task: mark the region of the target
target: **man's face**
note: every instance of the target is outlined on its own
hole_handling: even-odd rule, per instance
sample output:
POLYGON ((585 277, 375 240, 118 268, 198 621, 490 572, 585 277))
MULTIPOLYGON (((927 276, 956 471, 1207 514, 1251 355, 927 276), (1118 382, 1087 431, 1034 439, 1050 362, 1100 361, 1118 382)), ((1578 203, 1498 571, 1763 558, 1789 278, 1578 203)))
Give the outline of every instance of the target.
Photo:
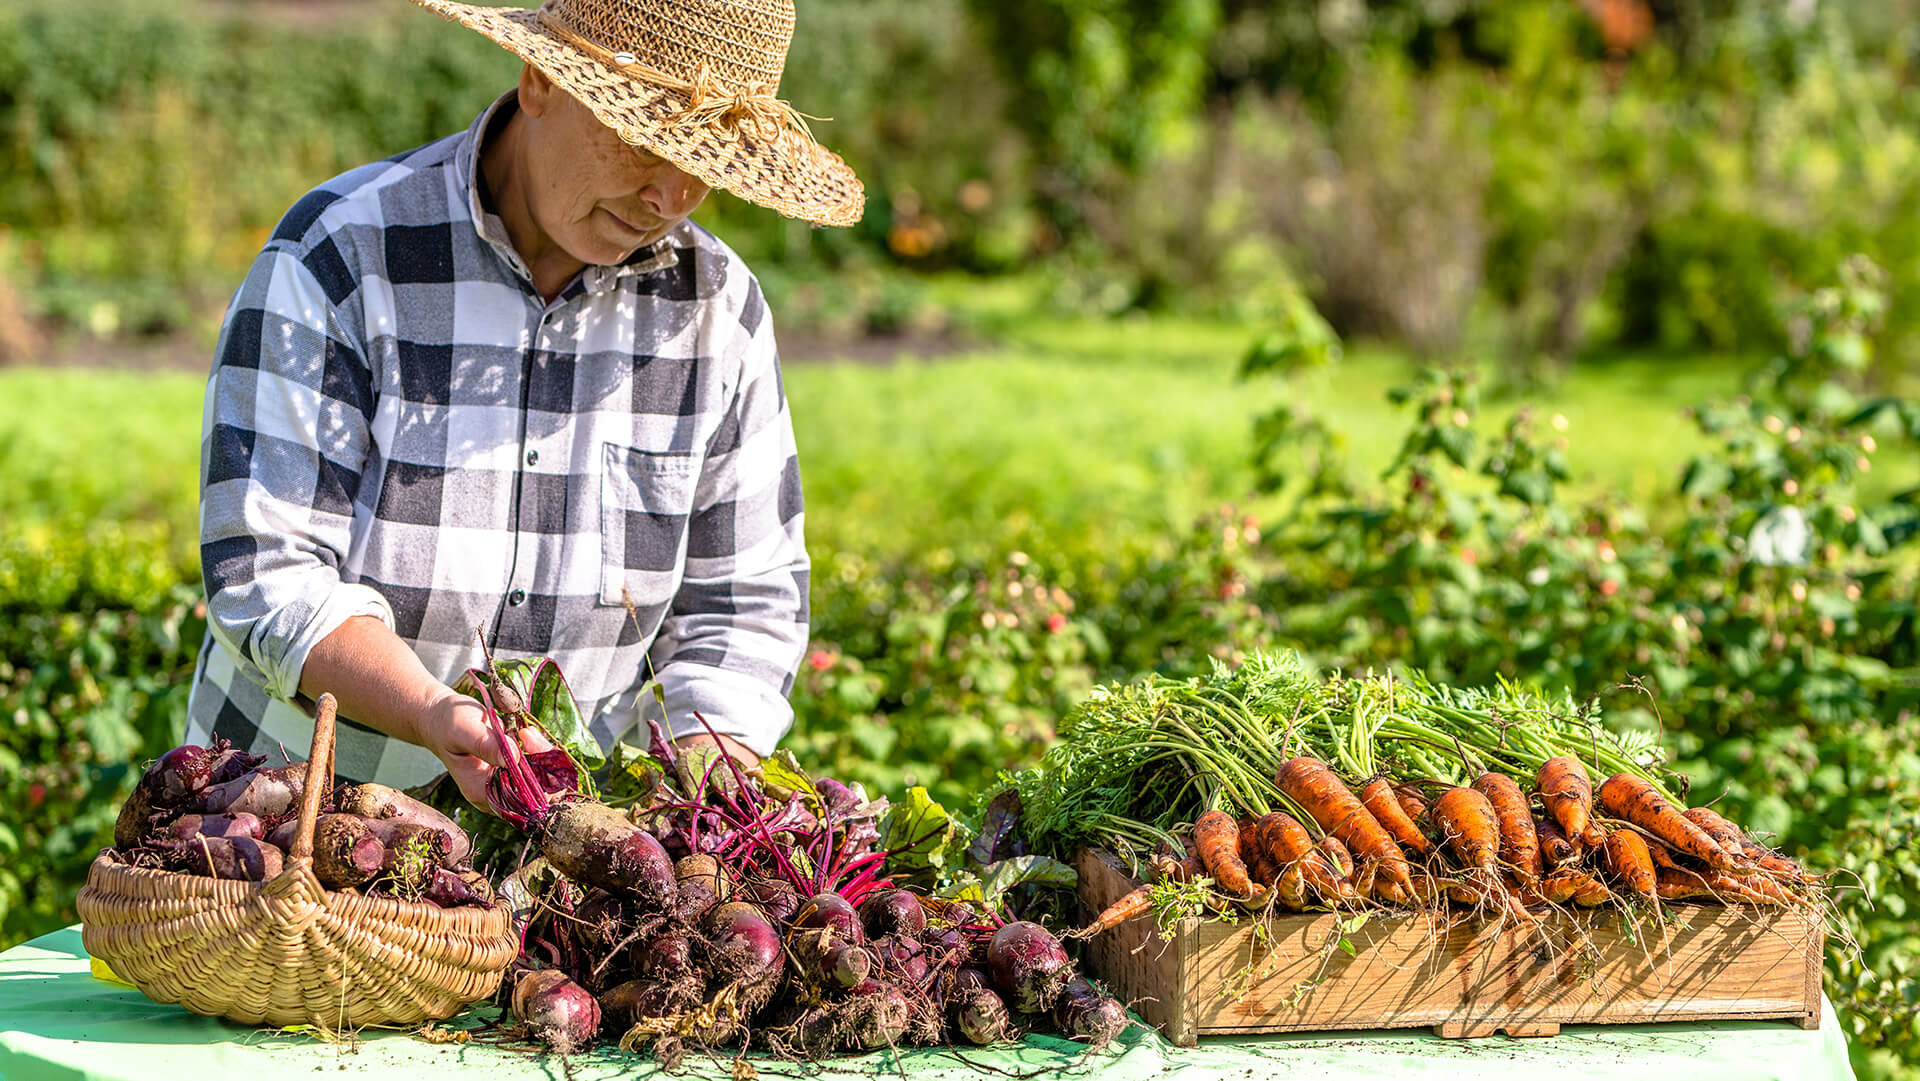
POLYGON ((557 247, 585 265, 615 265, 640 248, 651 244, 693 212, 710 188, 659 157, 626 143, 596 118, 588 108, 531 68, 520 89, 520 103, 532 124, 527 146, 528 206, 537 228, 557 247))

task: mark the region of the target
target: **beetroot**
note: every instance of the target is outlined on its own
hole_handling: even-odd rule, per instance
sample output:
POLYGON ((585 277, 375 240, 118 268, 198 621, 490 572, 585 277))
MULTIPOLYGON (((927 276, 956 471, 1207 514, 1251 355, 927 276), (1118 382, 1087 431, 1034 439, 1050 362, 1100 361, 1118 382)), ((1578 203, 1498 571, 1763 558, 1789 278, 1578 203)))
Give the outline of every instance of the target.
POLYGON ((216 746, 209 750, 212 756, 207 779, 208 784, 224 783, 256 769, 267 761, 266 755, 252 754, 229 745, 223 740, 216 740, 216 746))
POLYGON ((624 982, 602 993, 598 1000, 608 1030, 624 1034, 635 1025, 646 1019, 672 1017, 696 1008, 700 1005, 703 987, 698 979, 661 981, 642 978, 624 982))
POLYGON ((763 879, 749 883, 742 891, 743 895, 763 910, 769 919, 785 923, 792 920, 801 907, 803 902, 799 893, 788 883, 772 879, 763 879))
POLYGON ((1038 924, 1026 921, 1017 921, 1003 925, 993 936, 987 949, 987 966, 994 986, 1013 1008, 1023 1013, 1037 1013, 1049 1009, 1072 973, 1069 959, 1058 940, 1038 924))
POLYGON ((142 779, 142 783, 150 786, 150 794, 155 804, 161 807, 180 807, 189 798, 207 786, 216 757, 201 746, 182 745, 167 752, 157 760, 142 779))
POLYGON ((859 907, 859 917, 869 937, 896 934, 917 938, 926 928, 925 912, 918 898, 908 891, 900 889, 886 889, 874 892, 859 907))
POLYGON ((115 845, 124 852, 136 848, 158 819, 184 805, 206 786, 213 758, 205 748, 189 744, 171 749, 149 766, 122 807, 115 828, 115 845))
POLYGON ((787 950, 794 959, 803 978, 822 987, 850 988, 864 982, 873 974, 875 964, 870 952, 842 936, 832 927, 806 927, 797 925, 788 933, 787 950))
POLYGON ((905 995, 897 986, 869 979, 851 989, 834 1012, 834 1025, 846 1033, 846 1039, 854 1046, 869 1049, 896 1045, 905 1034, 911 1019, 911 1006, 905 995))
POLYGON ((929 964, 936 968, 944 966, 964 964, 969 958, 971 951, 964 935, 955 928, 930 928, 919 939, 925 948, 929 964))
POLYGON ((905 988, 921 988, 927 983, 930 971, 927 949, 918 941, 901 934, 885 934, 870 940, 869 947, 881 971, 905 988))
POLYGON ((157 846, 168 854, 169 861, 185 872, 221 879, 259 882, 276 877, 284 866, 284 855, 280 849, 248 837, 200 837, 187 840, 163 841, 157 846))
POLYGON ((338 811, 353 814, 367 819, 429 827, 442 836, 446 862, 457 863, 465 861, 471 850, 470 840, 465 832, 450 818, 433 808, 397 790, 378 784, 346 785, 338 795, 338 811))
POLYGON ((176 819, 167 827, 168 835, 177 840, 188 840, 195 837, 246 837, 256 840, 265 839, 263 824, 258 817, 251 814, 242 813, 237 815, 212 815, 186 814, 176 819))
POLYGON ((387 848, 362 819, 353 815, 323 814, 316 821, 313 842, 313 870, 320 883, 330 889, 344 889, 362 886, 379 875, 387 861, 387 848))
POLYGON ((600 1005, 594 997, 559 971, 550 968, 523 973, 515 984, 512 997, 512 1014, 538 1038, 560 1054, 570 1054, 591 1044, 598 1032, 601 1018, 600 1005))
POLYGON ((1130 1022, 1125 1008, 1116 1000, 1095 990, 1086 980, 1075 978, 1062 989, 1052 1008, 1053 1019, 1060 1029, 1070 1037, 1088 1040, 1096 1050, 1105 1046, 1124 1031, 1130 1022))
POLYGON ((674 867, 675 880, 683 888, 693 884, 705 889, 717 902, 729 899, 732 889, 732 877, 725 870, 717 858, 707 852, 683 856, 677 860, 674 867))
POLYGON ((958 981, 948 995, 948 1011, 952 1026, 963 1038, 976 1045, 987 1045, 1011 1040, 1014 1033, 1011 1014, 1004 1002, 989 986, 984 975, 976 970, 961 970, 963 974, 971 973, 974 978, 964 982, 958 981))
POLYGON ((476 872, 460 873, 445 867, 436 867, 420 891, 420 899, 444 908, 466 905, 486 906, 492 904, 492 891, 484 877, 476 872))
POLYGON ((664 909, 673 899, 675 884, 673 864, 657 840, 611 807, 589 801, 569 801, 550 808, 537 833, 541 853, 562 875, 576 882, 597 886, 631 898, 649 910, 664 909))
POLYGON ((706 879, 696 877, 679 881, 669 912, 676 922, 687 925, 697 925, 721 900, 711 891, 706 879))
POLYGON ((714 909, 707 918, 710 963, 717 977, 751 986, 778 977, 784 966, 784 954, 779 936, 770 922, 751 903, 729 902, 714 909))
POLYGON ((284 816, 295 809, 302 793, 307 766, 303 763, 278 768, 254 771, 202 789, 192 803, 192 809, 204 813, 250 813, 265 819, 284 816))
POLYGON ((668 930, 656 935, 635 951, 637 973, 645 979, 661 982, 669 982, 700 978, 701 974, 696 966, 694 943, 688 935, 679 931, 668 930))
POLYGON ((837 937, 856 944, 864 940, 864 930, 859 917, 852 905, 837 893, 822 893, 808 899, 794 912, 791 921, 794 926, 806 928, 824 928, 832 931, 837 937))

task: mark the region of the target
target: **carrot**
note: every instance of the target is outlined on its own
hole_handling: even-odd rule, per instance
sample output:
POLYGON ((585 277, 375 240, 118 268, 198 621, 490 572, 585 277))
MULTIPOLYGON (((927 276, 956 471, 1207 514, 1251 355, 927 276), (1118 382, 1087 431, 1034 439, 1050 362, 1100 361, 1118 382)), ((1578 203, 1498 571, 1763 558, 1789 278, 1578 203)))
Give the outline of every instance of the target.
POLYGON ((1222 889, 1237 898, 1246 899, 1254 896, 1254 887, 1248 869, 1238 854, 1240 831, 1234 820, 1223 811, 1211 810, 1202 814, 1195 823, 1193 831, 1195 847, 1207 872, 1222 889))
POLYGON ((1598 842, 1586 838, 1593 800, 1592 784, 1585 768, 1575 757, 1559 756, 1543 762, 1536 773, 1536 784, 1546 810, 1569 839, 1585 838, 1591 846, 1597 847, 1598 842))
POLYGON ((1708 807, 1688 808, 1682 812, 1683 817, 1697 826, 1718 844, 1728 854, 1735 857, 1745 857, 1744 846, 1747 840, 1743 832, 1731 822, 1708 807))
POLYGON ((1297 911, 1304 910, 1309 902, 1303 864, 1295 864, 1280 873, 1273 883, 1275 897, 1281 906, 1297 911))
POLYGON ((1542 874, 1542 860, 1533 818, 1526 797, 1512 779, 1502 774, 1487 771, 1475 779, 1471 787, 1486 797, 1494 812, 1499 832, 1498 848, 1501 862, 1510 868, 1521 884, 1530 886, 1542 874))
POLYGON ((1158 879, 1185 882, 1201 876, 1204 872, 1197 857, 1191 855, 1181 858, 1176 858, 1163 849, 1155 854, 1150 862, 1158 879))
POLYGON ((1678 868, 1660 870, 1657 887, 1661 900, 1707 899, 1726 903, 1730 898, 1757 905, 1790 906, 1798 902, 1777 883, 1758 875, 1736 875, 1719 872, 1698 873, 1678 868))
POLYGON ((1350 852, 1342 842, 1331 833, 1322 837, 1316 845, 1339 876, 1350 881, 1355 877, 1355 867, 1353 858, 1350 852))
POLYGON ((1600 806, 1610 814, 1644 830, 1681 853, 1700 860, 1716 870, 1736 872, 1741 869, 1738 862, 1696 825, 1687 819, 1646 780, 1627 773, 1619 773, 1611 777, 1601 785, 1598 795, 1600 806))
POLYGON ((1310 814, 1325 832, 1337 836, 1358 860, 1380 863, 1378 872, 1386 877, 1386 889, 1410 900, 1412 888, 1408 862, 1404 853, 1366 807, 1325 764, 1309 756, 1299 756, 1285 763, 1276 774, 1276 782, 1282 791, 1310 814))
POLYGON ((1554 870, 1545 875, 1540 882, 1538 889, 1544 899, 1551 903, 1560 904, 1570 901, 1584 880, 1590 876, 1587 872, 1571 867, 1562 867, 1554 870))
POLYGON ((1576 855, 1575 848, 1562 831, 1561 827, 1550 817, 1535 818, 1534 823, 1544 868, 1556 868, 1574 859, 1576 855))
POLYGON ((1498 881, 1498 847, 1500 838, 1495 811, 1485 795, 1472 788, 1454 787, 1442 794, 1431 806, 1431 814, 1448 845, 1469 869, 1478 873, 1488 882, 1498 881))
POLYGON ((1601 851, 1603 860, 1611 873, 1632 891, 1643 896, 1653 896, 1656 891, 1656 876, 1655 867, 1645 839, 1632 829, 1616 829, 1608 835, 1601 851))
POLYGON ((1124 895, 1101 911, 1093 922, 1085 927, 1069 933, 1070 938, 1087 938, 1115 928, 1128 920, 1145 914, 1149 910, 1150 885, 1142 885, 1124 895))
POLYGON ((1539 907, 1549 903, 1547 899, 1539 890, 1540 879, 1536 878, 1532 883, 1524 883, 1509 871, 1503 877, 1503 886, 1511 897, 1515 898, 1520 905, 1528 907, 1539 907))
POLYGON ((1578 886, 1572 898, 1575 904, 1584 907, 1596 907, 1612 900, 1613 895, 1606 885, 1594 876, 1588 875, 1578 886))
POLYGON ((1395 786, 1394 793, 1407 817, 1417 825, 1428 819, 1429 801, 1413 786, 1404 784, 1395 786))
POLYGON ((1696 807, 1683 811, 1683 816, 1698 826, 1718 843, 1730 855, 1750 861, 1760 870, 1778 877, 1805 884, 1819 882, 1821 876, 1810 874, 1793 861, 1751 840, 1740 827, 1707 807, 1696 807))
POLYGON ((1236 822, 1237 831, 1237 853, 1242 861, 1251 869, 1255 862, 1257 844, 1255 835, 1250 828, 1255 820, 1250 817, 1243 817, 1236 822))
POLYGON ((1402 849, 1416 856, 1424 857, 1431 851, 1432 843, 1421 831, 1387 778, 1379 777, 1365 785, 1360 794, 1362 803, 1402 849))
POLYGON ((1325 853, 1317 848, 1305 827, 1285 812, 1275 811, 1263 816, 1256 825, 1260 847, 1283 875, 1295 868, 1300 869, 1306 886, 1323 898, 1350 901, 1358 899, 1352 884, 1340 876, 1326 858, 1325 853))

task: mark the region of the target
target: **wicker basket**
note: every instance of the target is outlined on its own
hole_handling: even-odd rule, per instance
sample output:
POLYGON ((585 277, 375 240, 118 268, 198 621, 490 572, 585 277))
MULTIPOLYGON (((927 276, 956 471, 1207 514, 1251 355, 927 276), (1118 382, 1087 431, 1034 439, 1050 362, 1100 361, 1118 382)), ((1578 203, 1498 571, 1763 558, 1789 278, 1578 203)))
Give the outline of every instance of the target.
POLYGON ((332 781, 335 705, 332 695, 321 695, 296 837, 282 873, 267 882, 242 882, 129 866, 109 847, 95 859, 77 902, 86 950, 154 1000, 251 1025, 313 1024, 335 1031, 370 1025, 412 1025, 449 1016, 492 993, 519 948, 510 911, 503 903, 442 909, 432 904, 326 890, 312 872, 312 841, 320 804, 332 781))

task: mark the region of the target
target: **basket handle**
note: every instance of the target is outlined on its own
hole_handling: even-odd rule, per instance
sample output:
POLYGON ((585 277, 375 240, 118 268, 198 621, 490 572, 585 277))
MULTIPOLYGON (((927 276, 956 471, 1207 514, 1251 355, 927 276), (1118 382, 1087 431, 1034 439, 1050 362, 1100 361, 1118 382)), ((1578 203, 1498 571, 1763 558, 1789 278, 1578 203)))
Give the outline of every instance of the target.
POLYGON ((313 852, 313 839, 320 807, 333 778, 335 725, 337 702, 332 693, 322 693, 318 698, 314 733, 302 793, 302 799, 296 835, 289 853, 289 863, 310 863, 313 852))

